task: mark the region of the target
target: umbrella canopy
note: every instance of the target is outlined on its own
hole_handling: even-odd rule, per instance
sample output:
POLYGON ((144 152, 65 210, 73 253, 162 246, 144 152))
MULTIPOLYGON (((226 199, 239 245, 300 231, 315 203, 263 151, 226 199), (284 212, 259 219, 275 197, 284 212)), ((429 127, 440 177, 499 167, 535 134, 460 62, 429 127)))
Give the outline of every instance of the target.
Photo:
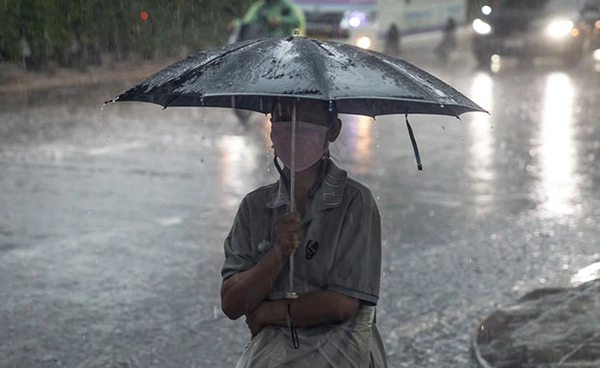
POLYGON ((200 106, 225 107, 250 110, 265 113, 271 113, 274 99, 281 96, 318 99, 335 102, 337 112, 373 116, 388 114, 430 114, 456 116, 468 111, 485 111, 451 86, 408 62, 379 53, 344 44, 296 36, 285 38, 252 40, 224 46, 201 52, 180 61, 154 74, 138 85, 120 94, 111 101, 139 101, 155 103, 164 106, 200 106))

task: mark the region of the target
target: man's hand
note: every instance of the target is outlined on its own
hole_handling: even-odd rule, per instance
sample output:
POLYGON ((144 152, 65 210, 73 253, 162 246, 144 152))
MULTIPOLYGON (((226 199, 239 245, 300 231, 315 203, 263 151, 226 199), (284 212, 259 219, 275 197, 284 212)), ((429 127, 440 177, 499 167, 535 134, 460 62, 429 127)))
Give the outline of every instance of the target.
POLYGON ((289 212, 275 219, 273 229, 274 229, 275 251, 284 259, 288 258, 299 246, 301 242, 300 236, 301 226, 301 217, 299 213, 293 213, 289 212))

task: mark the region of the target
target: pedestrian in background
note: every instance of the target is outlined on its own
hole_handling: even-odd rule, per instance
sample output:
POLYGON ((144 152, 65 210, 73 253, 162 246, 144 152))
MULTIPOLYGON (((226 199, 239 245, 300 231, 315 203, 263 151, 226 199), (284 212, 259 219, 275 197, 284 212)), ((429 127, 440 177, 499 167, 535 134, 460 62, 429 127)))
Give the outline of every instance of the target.
POLYGON ((305 20, 303 11, 291 0, 259 0, 250 7, 241 21, 240 40, 245 40, 259 38, 284 37, 293 35, 295 30, 299 30, 300 34, 304 35, 305 20))
POLYGON ((443 36, 440 42, 434 50, 440 59, 444 61, 448 59, 450 53, 455 50, 457 46, 456 34, 456 30, 457 26, 453 17, 448 18, 445 26, 444 27, 443 36))
POLYGON ((392 23, 388 29, 386 33, 384 51, 385 54, 395 57, 397 57, 400 55, 401 47, 401 32, 395 23, 392 23))

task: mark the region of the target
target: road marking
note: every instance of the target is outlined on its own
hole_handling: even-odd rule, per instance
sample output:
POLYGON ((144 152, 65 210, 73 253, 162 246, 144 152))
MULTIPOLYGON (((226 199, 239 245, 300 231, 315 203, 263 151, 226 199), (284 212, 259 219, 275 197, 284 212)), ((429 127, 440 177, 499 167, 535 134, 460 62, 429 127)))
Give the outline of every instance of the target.
POLYGON ((87 150, 87 153, 94 156, 99 155, 104 155, 116 152, 120 152, 138 148, 148 147, 148 144, 140 141, 134 141, 134 142, 119 144, 110 146, 106 146, 98 148, 94 148, 87 150))

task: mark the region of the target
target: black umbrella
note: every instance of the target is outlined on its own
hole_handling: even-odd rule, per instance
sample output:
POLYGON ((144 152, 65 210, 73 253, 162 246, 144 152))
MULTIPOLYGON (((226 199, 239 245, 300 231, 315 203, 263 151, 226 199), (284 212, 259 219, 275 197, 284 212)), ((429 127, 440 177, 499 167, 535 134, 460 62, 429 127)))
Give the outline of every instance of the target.
POLYGON ((138 85, 122 93, 111 101, 139 101, 155 103, 164 106, 197 106, 228 107, 270 113, 274 99, 281 96, 318 99, 335 102, 337 112, 372 116, 388 114, 431 114, 457 116, 468 111, 485 111, 465 96, 441 80, 405 61, 382 54, 345 44, 293 36, 288 38, 254 40, 227 45, 198 53, 161 70, 138 85))
MULTIPOLYGON (((391 114, 428 114, 458 116, 463 113, 484 110, 451 86, 408 62, 379 53, 340 43, 330 42, 297 36, 254 40, 227 45, 198 53, 162 70, 108 102, 137 101, 156 103, 166 108, 172 106, 196 106, 225 107, 271 113, 274 102, 280 97, 308 98, 329 101, 331 108, 340 113, 373 116, 391 114)), ((414 135, 407 118, 407 126, 419 168, 421 163, 414 135)), ((295 159, 292 159, 290 204, 293 211, 294 197, 295 159)), ((295 157, 295 117, 295 113, 292 117, 292 157, 295 157)), ((289 270, 293 273, 293 262, 289 270)))

